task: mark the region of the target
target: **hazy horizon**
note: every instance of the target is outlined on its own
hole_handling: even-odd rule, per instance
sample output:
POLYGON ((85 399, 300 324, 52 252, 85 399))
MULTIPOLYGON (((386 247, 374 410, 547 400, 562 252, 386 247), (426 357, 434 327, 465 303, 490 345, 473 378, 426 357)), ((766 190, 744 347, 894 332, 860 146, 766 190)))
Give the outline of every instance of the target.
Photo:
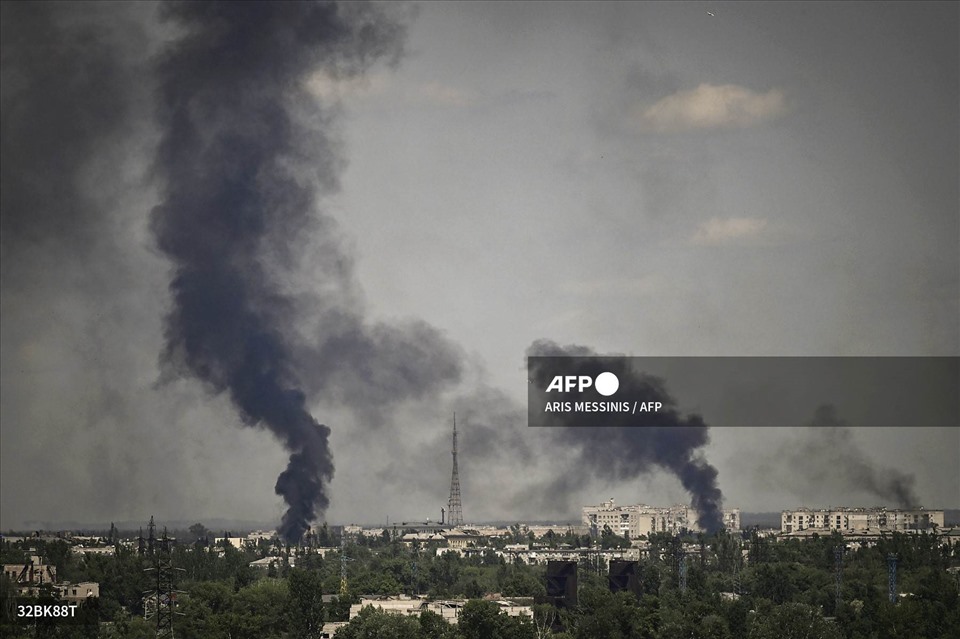
MULTIPOLYGON (((0 530, 37 522, 220 519, 285 522, 291 531, 314 510, 330 521, 439 516, 450 489, 452 414, 456 411, 464 520, 578 519, 579 507, 615 496, 619 503, 690 504, 692 492, 659 448, 638 435, 627 448, 526 427, 527 356, 541 342, 632 356, 960 357, 960 71, 957 3, 486 3, 217 5, 218 17, 184 4, 98 3, 2 3, 2 223, 0 267, 0 530)), ((764 388, 715 385, 716 397, 694 395, 683 379, 664 380, 681 416, 702 415, 702 438, 682 442, 685 461, 711 471, 724 505, 763 513, 806 504, 894 507, 908 495, 930 508, 960 508, 960 427, 873 428, 869 412, 885 400, 880 387, 856 406, 828 397, 783 405, 780 428, 739 426, 737 403, 765 401, 764 388)))

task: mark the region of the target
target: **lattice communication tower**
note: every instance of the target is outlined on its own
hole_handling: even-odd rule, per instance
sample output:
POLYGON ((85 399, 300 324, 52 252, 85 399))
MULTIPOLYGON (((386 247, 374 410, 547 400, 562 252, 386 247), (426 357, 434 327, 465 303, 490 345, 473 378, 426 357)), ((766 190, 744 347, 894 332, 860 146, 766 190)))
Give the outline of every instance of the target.
POLYGON ((453 461, 451 485, 447 513, 448 523, 453 526, 459 526, 463 524, 462 508, 460 486, 457 457, 457 443, 456 416, 454 412, 453 425, 453 440, 452 453, 453 461))

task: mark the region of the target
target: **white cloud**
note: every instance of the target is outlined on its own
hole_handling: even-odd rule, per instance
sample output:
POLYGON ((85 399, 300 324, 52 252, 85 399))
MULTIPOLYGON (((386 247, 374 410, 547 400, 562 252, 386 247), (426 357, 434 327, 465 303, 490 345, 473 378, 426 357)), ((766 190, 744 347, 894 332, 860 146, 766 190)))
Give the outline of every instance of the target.
POLYGON ((644 129, 662 132, 672 132, 699 129, 734 128, 747 127, 783 115, 787 109, 784 94, 776 88, 764 93, 757 93, 737 85, 719 85, 701 84, 696 89, 678 92, 665 97, 639 113, 639 122, 644 129))
POLYGON ((766 227, 767 220, 760 218, 728 218, 724 219, 714 217, 700 225, 691 240, 693 244, 702 245, 717 245, 755 237, 766 227))

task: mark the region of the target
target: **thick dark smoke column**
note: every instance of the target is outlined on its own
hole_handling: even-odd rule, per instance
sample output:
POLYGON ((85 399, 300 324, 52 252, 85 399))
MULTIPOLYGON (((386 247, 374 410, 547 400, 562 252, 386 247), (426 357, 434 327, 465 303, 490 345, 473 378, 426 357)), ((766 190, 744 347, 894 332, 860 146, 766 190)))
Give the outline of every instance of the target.
POLYGON ((297 304, 282 292, 277 273, 294 262, 290 247, 317 222, 314 209, 319 191, 336 185, 337 157, 324 130, 330 115, 320 111, 305 89, 306 77, 322 69, 335 78, 358 74, 380 57, 398 55, 403 30, 374 6, 356 4, 342 5, 295 2, 243 3, 191 2, 166 5, 163 14, 184 31, 158 63, 161 139, 155 168, 163 183, 161 204, 154 210, 152 222, 159 248, 174 262, 175 273, 170 286, 174 305, 167 318, 164 362, 170 373, 198 378, 214 393, 227 392, 247 425, 269 428, 291 452, 288 467, 277 480, 276 491, 289 505, 278 531, 289 541, 297 541, 317 514, 329 505, 325 489, 334 472, 328 441, 329 429, 310 416, 293 362, 296 343, 288 328, 297 304))
MULTIPOLYGON (((698 512, 698 524, 710 534, 722 528, 722 494, 717 484, 717 470, 697 452, 709 442, 708 427, 698 415, 681 416, 677 409, 675 401, 667 392, 662 380, 630 369, 625 365, 615 370, 608 366, 596 368, 596 364, 585 363, 583 370, 570 370, 568 374, 596 375, 607 370, 616 374, 620 382, 619 395, 645 401, 660 401, 664 406, 659 412, 645 413, 642 417, 623 413, 605 413, 597 417, 603 424, 595 427, 564 427, 551 429, 562 446, 575 450, 579 456, 575 467, 591 471, 601 478, 621 481, 632 479, 657 467, 664 469, 675 475, 690 494, 692 507, 698 512)), ((527 356, 562 356, 589 357, 600 355, 589 348, 581 346, 561 346, 546 340, 540 340, 528 347, 527 356)), ((532 371, 535 382, 545 388, 552 373, 532 371)))

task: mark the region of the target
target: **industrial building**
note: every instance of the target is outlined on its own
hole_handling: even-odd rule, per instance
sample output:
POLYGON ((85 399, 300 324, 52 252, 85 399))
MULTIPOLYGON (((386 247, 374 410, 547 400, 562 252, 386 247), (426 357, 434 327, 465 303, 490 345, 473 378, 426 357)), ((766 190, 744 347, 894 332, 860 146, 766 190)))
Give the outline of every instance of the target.
POLYGON ((944 510, 928 510, 921 508, 901 510, 882 507, 864 508, 836 507, 838 508, 817 509, 803 508, 781 511, 781 533, 792 533, 810 530, 836 531, 879 532, 932 530, 944 527, 944 510))
MULTIPOLYGON (((695 532, 703 531, 697 524, 697 513, 693 508, 683 505, 676 505, 668 507, 657 507, 640 504, 623 506, 617 505, 612 497, 607 501, 603 502, 598 506, 583 506, 582 511, 582 524, 590 528, 592 534, 600 534, 606 525, 616 534, 634 539, 639 537, 662 532, 673 534, 678 534, 684 530, 695 532)), ((723 509, 723 525, 729 530, 740 530, 740 509, 723 509)))

